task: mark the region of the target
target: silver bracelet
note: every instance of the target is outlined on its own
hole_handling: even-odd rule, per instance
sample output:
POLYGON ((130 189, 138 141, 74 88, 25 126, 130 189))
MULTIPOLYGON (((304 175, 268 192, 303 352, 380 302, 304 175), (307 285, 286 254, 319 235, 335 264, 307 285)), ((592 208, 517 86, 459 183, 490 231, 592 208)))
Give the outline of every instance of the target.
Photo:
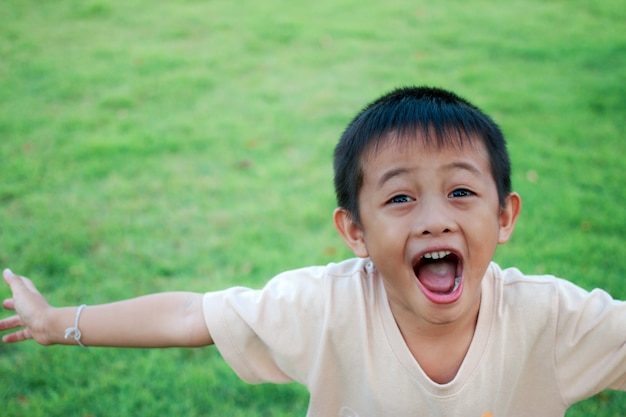
POLYGON ((84 305, 79 306, 76 314, 74 327, 71 327, 65 330, 65 334, 64 338, 67 339, 71 337, 83 348, 87 347, 80 341, 82 335, 78 327, 79 320, 81 313, 86 306, 86 304, 82 304, 84 305))

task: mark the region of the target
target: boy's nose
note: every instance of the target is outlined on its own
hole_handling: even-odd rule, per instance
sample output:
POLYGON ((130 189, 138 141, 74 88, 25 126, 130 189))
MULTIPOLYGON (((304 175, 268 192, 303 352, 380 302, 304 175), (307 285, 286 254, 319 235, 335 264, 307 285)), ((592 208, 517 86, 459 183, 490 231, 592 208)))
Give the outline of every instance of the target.
POLYGON ((417 235, 436 235, 453 232, 454 228, 454 223, 445 206, 436 202, 423 202, 420 210, 416 217, 414 225, 414 233, 417 235))

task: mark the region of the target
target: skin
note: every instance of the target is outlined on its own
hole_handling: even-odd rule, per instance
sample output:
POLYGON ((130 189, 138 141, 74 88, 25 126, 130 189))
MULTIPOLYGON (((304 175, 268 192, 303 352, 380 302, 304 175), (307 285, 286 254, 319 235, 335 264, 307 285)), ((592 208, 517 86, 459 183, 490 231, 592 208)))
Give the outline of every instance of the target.
POLYGON ((492 176, 487 152, 481 140, 475 139, 472 145, 439 149, 424 147, 422 139, 416 138, 399 144, 387 144, 365 154, 363 159, 364 181, 359 196, 361 222, 356 224, 349 213, 339 207, 334 214, 335 226, 346 243, 358 257, 370 257, 383 279, 393 314, 407 345, 422 368, 435 382, 446 383, 454 378, 471 343, 480 306, 482 279, 498 245, 507 242, 511 235, 521 207, 519 194, 513 193, 507 196, 505 208, 500 206, 496 186, 492 176), (462 265, 462 293, 453 303, 436 303, 427 297, 414 272, 414 263, 426 252, 449 250, 458 256, 462 265))

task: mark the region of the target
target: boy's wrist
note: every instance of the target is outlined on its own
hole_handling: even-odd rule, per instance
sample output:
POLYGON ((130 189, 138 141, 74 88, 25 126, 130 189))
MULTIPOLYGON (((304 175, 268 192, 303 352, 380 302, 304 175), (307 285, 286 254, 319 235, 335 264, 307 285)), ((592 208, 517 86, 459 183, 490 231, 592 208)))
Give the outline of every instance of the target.
POLYGON ((73 326, 75 314, 77 310, 77 307, 63 307, 59 308, 48 306, 43 315, 43 319, 37 335, 33 335, 37 342, 43 345, 64 344, 75 344, 72 338, 68 339, 65 338, 65 330, 73 326))
POLYGON ((82 333, 79 328, 79 324, 80 318, 82 311, 86 308, 86 304, 83 304, 77 308, 76 314, 73 326, 66 328, 64 335, 64 339, 74 339, 78 345, 82 347, 87 347, 81 342, 82 333))

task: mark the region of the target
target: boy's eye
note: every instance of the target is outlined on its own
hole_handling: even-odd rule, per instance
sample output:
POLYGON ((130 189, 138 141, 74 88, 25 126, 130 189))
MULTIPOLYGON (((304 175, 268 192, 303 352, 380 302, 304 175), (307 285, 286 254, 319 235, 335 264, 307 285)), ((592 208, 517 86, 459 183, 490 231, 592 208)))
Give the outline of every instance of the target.
POLYGON ((452 198, 465 197, 473 195, 474 193, 466 189, 456 189, 449 194, 449 197, 452 198))
POLYGON ((394 204, 407 203, 413 201, 413 200, 411 197, 404 195, 393 196, 389 201, 389 203, 394 204))

